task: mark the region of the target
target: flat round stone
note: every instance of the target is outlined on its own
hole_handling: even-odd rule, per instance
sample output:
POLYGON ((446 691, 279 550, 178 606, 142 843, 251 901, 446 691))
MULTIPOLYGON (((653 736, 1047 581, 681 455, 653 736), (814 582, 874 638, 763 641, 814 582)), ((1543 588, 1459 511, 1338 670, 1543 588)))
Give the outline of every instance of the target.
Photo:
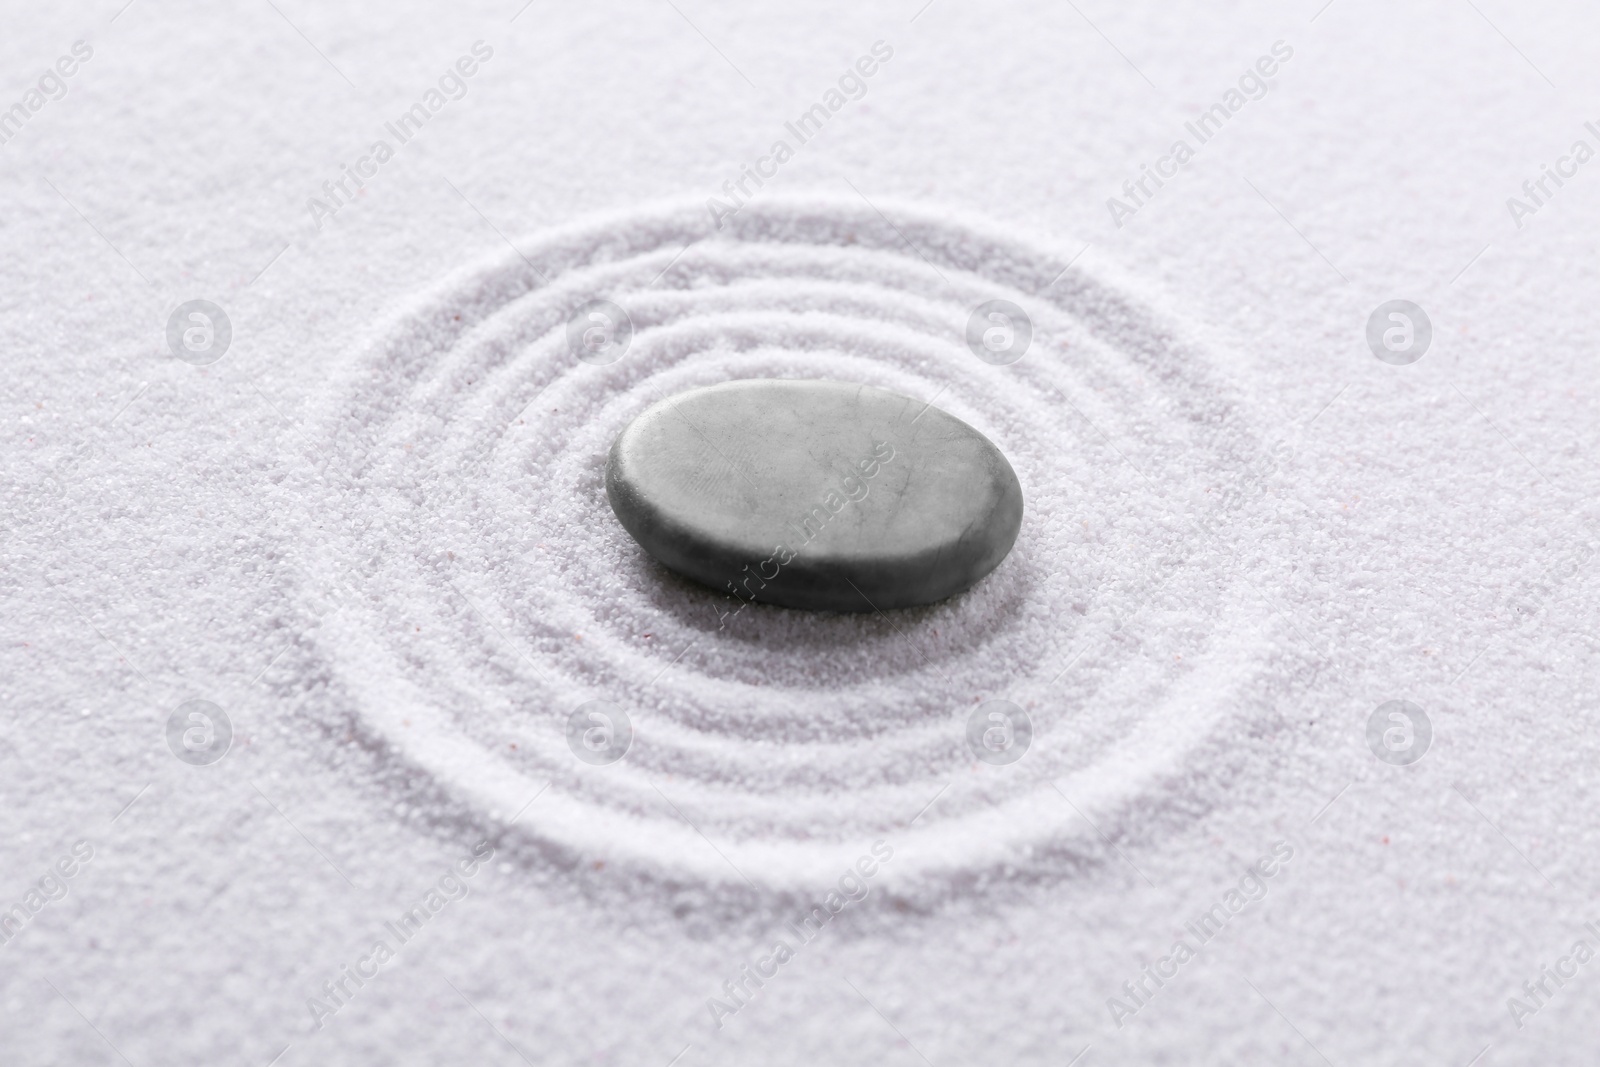
POLYGON ((869 386, 818 380, 739 380, 685 392, 652 405, 621 432, 611 448, 606 469, 606 496, 623 527, 657 560, 680 574, 740 598, 805 609, 868 611, 931 603, 964 591, 1000 564, 1016 540, 1023 512, 1021 488, 1009 462, 985 436, 958 419, 919 400, 869 386))

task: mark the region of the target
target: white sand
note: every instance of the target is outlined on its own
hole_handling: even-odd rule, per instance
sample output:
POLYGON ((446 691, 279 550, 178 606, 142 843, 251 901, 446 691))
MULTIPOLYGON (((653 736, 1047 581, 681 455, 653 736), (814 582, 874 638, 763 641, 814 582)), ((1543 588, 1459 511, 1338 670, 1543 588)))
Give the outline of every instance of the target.
POLYGON ((1570 958, 1592 919, 1594 713, 1593 232, 1600 219, 1600 162, 1582 166, 1517 226, 1505 201, 1590 134, 1592 15, 1484 6, 1239 5, 1198 13, 1092 7, 758 10, 698 6, 394 10, 284 6, 203 14, 141 1, 126 10, 13 11, 0 44, 0 101, 19 100, 77 39, 94 51, 3 153, 8 454, 0 904, 24 909, 0 952, 0 1063, 631 1063, 1253 1063, 1592 1063, 1600 964, 1570 958), (936 401, 1004 448, 1029 503, 1014 555, 967 597, 885 619, 749 609, 719 629, 723 600, 652 565, 608 513, 600 464, 617 429, 660 395, 737 376, 845 377, 936 401), (626 306, 638 336, 616 365, 575 363, 565 348, 564 315, 592 297, 626 306), (588 767, 566 749, 566 716, 591 698, 625 706, 638 734, 622 763, 588 767), (962 341, 971 308, 998 296, 1029 310, 1034 346, 1012 367, 982 364, 962 341), (1017 765, 980 764, 964 746, 966 715, 991 698, 1027 708, 1036 739, 1017 765), (1413 366, 1379 363, 1363 339, 1371 309, 1400 297, 1428 310, 1435 340, 1413 366), (174 360, 162 332, 174 306, 198 296, 228 311, 234 341, 210 367, 174 360), (188 767, 167 749, 167 715, 196 697, 224 708, 236 737, 220 763, 188 767), (1394 768, 1367 749, 1368 714, 1399 697, 1423 707, 1435 734, 1421 762, 1394 768), (1272 86, 1203 144, 1185 128, 1279 43, 1272 86), (805 145, 785 129, 880 40, 893 52, 805 145), (720 230, 704 203, 785 136, 797 150, 720 230), (1195 156, 1116 228, 1106 203, 1183 137, 1195 156), (381 137, 396 151, 330 219, 306 207, 381 137), (406 145, 384 128, 427 92, 459 89, 406 145), (1220 934, 1192 925, 1216 904, 1220 934))

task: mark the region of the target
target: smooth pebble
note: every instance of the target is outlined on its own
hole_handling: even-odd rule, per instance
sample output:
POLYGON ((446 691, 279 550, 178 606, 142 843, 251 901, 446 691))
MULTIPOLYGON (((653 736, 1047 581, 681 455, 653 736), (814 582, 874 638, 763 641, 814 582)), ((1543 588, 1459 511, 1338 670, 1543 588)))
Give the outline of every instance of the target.
POLYGON ((798 608, 840 611, 873 611, 931 603, 963 592, 999 565, 1016 541, 1023 512, 1022 491, 1013 469, 998 448, 970 425, 922 401, 870 386, 823 380, 738 380, 684 392, 650 406, 621 432, 610 449, 605 478, 608 499, 621 524, 657 561, 683 575, 739 598, 798 608))

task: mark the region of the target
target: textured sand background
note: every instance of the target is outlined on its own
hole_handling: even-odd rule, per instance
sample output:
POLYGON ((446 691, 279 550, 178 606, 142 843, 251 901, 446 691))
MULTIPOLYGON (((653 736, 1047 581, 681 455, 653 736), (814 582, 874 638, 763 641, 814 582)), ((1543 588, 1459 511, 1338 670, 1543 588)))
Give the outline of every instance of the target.
POLYGON ((1494 3, 1230 5, 812 6, 801 12, 710 4, 205 7, 139 1, 6 10, 0 100, 28 117, 0 149, 5 518, 0 709, 0 905, 14 908, 0 956, 0 1061, 10 1063, 1307 1063, 1592 1063, 1600 994, 1596 796, 1594 253, 1600 162, 1576 163, 1574 141, 1600 151, 1592 12, 1494 3), (634 413, 673 390, 750 375, 846 377, 935 401, 995 439, 1016 466, 1030 508, 1014 556, 966 598, 886 619, 751 610, 719 629, 720 599, 655 569, 611 519, 598 480, 606 444, 634 413), (604 367, 572 360, 564 317, 593 297, 625 305, 638 330, 626 358, 604 367), (567 715, 591 698, 627 706, 637 736, 621 763, 584 765, 566 747, 567 715), (992 767, 965 748, 966 715, 991 698, 1026 707, 1037 734, 1020 763, 992 767), (1036 335, 1020 363, 988 366, 962 340, 970 309, 994 297, 1024 306, 1036 335), (1380 363, 1364 337, 1370 313, 1397 298, 1426 309, 1434 338, 1415 364, 1380 363), (233 327, 226 354, 204 367, 173 358, 166 321, 188 299, 219 304, 233 327), (191 767, 168 747, 168 717, 190 699, 221 707, 234 733, 220 761, 191 767), (1419 762, 1387 765, 1367 745, 1372 710, 1401 698, 1422 709, 1433 735, 1419 762), (803 146, 785 129, 880 41, 893 53, 803 146), (704 204, 782 137, 796 151, 720 230, 704 204), (1185 129, 1278 45, 1276 72, 1205 144, 1185 129), (386 129, 479 43, 473 71, 405 145, 386 129), (323 191, 382 138, 395 150, 348 204, 323 191), (1195 156, 1150 196, 1122 192, 1182 137, 1195 156), (834 891, 838 913, 808 942, 788 926, 834 891), (744 967, 778 969, 745 1005, 727 990, 744 967), (1217 904, 1227 921, 1206 940, 1188 926, 1217 904), (84 41, 71 77, 39 79, 84 41))

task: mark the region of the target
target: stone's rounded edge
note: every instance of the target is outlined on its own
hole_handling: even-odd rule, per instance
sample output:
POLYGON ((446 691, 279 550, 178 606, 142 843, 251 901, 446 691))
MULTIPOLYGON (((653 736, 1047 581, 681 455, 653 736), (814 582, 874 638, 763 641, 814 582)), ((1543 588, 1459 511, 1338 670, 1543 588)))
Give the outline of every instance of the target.
MULTIPOLYGON (((999 498, 986 516, 986 525, 991 534, 987 541, 989 548, 973 562, 970 578, 962 588, 970 588, 997 568, 1010 554, 1019 535, 1026 509, 1020 481, 1009 461, 999 448, 979 433, 980 438, 988 444, 999 467, 994 479, 999 488, 999 498)), ((979 539, 980 545, 986 539, 979 539)))
MULTIPOLYGON (((637 472, 630 470, 624 459, 632 438, 650 433, 659 420, 665 418, 683 394, 654 402, 630 422, 613 441, 605 467, 605 490, 610 507, 624 528, 648 557, 680 576, 725 594, 745 573, 739 568, 720 561, 730 559, 747 560, 753 566, 771 550, 715 538, 700 528, 694 527, 651 500, 638 486, 637 472)), ((746 380, 741 379, 691 390, 698 395, 746 380)))
POLYGON ((755 600, 825 610, 866 612, 926 606, 964 593, 993 572, 1011 551, 1020 532, 1024 506, 1020 483, 1005 456, 988 438, 948 413, 939 414, 963 426, 985 445, 985 459, 991 462, 990 480, 996 491, 993 502, 955 542, 935 546, 895 563, 818 560, 818 566, 800 572, 817 571, 815 595, 804 605, 793 604, 790 587, 784 586, 775 597, 758 591, 755 600), (849 578, 849 584, 840 586, 841 578, 849 578), (849 601, 849 606, 840 605, 840 597, 849 601))
MULTIPOLYGON (((1019 535, 1025 508, 1020 482, 1004 453, 987 436, 952 414, 930 406, 928 414, 950 421, 981 444, 990 482, 997 490, 995 502, 952 544, 938 545, 896 562, 796 556, 771 580, 744 583, 752 601, 791 609, 858 613, 926 606, 965 592, 989 575, 1009 555, 1019 535)), ((718 565, 711 557, 748 554, 748 547, 722 543, 708 547, 705 531, 686 528, 656 507, 636 485, 624 461, 630 437, 645 432, 678 397, 657 400, 632 420, 617 436, 609 450, 604 473, 605 492, 614 515, 646 554, 671 571, 717 591, 745 599, 734 586, 765 558, 759 551, 743 570, 718 565)), ((696 401, 711 393, 748 388, 766 381, 761 379, 736 379, 688 391, 696 401)), ((775 379, 771 380, 874 390, 914 403, 920 403, 882 388, 823 379, 775 379)))
POLYGON ((636 542, 640 539, 634 520, 636 503, 635 494, 623 470, 624 439, 631 428, 631 423, 614 440, 608 452, 603 474, 604 488, 608 503, 618 521, 636 542))
POLYGON ((619 433, 609 450, 604 475, 605 490, 608 502, 616 518, 643 551, 658 562, 682 576, 714 588, 720 588, 729 578, 718 579, 704 551, 692 551, 696 541, 689 532, 680 529, 639 490, 624 460, 630 435, 643 432, 669 401, 664 400, 650 406, 619 433))
POLYGON ((879 608, 906 608, 935 603, 966 592, 992 573, 1010 554, 1020 533, 1025 507, 1021 484, 1005 453, 989 437, 957 416, 932 406, 924 417, 941 419, 954 425, 980 445, 981 458, 988 468, 988 483, 996 491, 992 502, 953 544, 938 546, 909 559, 902 567, 895 568, 895 576, 885 575, 880 567, 857 582, 863 593, 871 594, 875 585, 879 594, 871 598, 879 608), (889 592, 897 583, 911 589, 897 596, 889 592))
POLYGON ((1024 504, 1019 480, 998 447, 974 430, 980 440, 987 444, 1000 469, 994 472, 998 493, 994 503, 953 546, 942 546, 914 557, 888 575, 880 567, 857 582, 863 594, 872 596, 873 607, 888 609, 913 607, 936 603, 970 590, 997 568, 1008 557, 1020 533, 1024 504), (898 596, 889 591, 898 585, 904 590, 898 596), (871 595, 875 585, 878 595, 871 595))

